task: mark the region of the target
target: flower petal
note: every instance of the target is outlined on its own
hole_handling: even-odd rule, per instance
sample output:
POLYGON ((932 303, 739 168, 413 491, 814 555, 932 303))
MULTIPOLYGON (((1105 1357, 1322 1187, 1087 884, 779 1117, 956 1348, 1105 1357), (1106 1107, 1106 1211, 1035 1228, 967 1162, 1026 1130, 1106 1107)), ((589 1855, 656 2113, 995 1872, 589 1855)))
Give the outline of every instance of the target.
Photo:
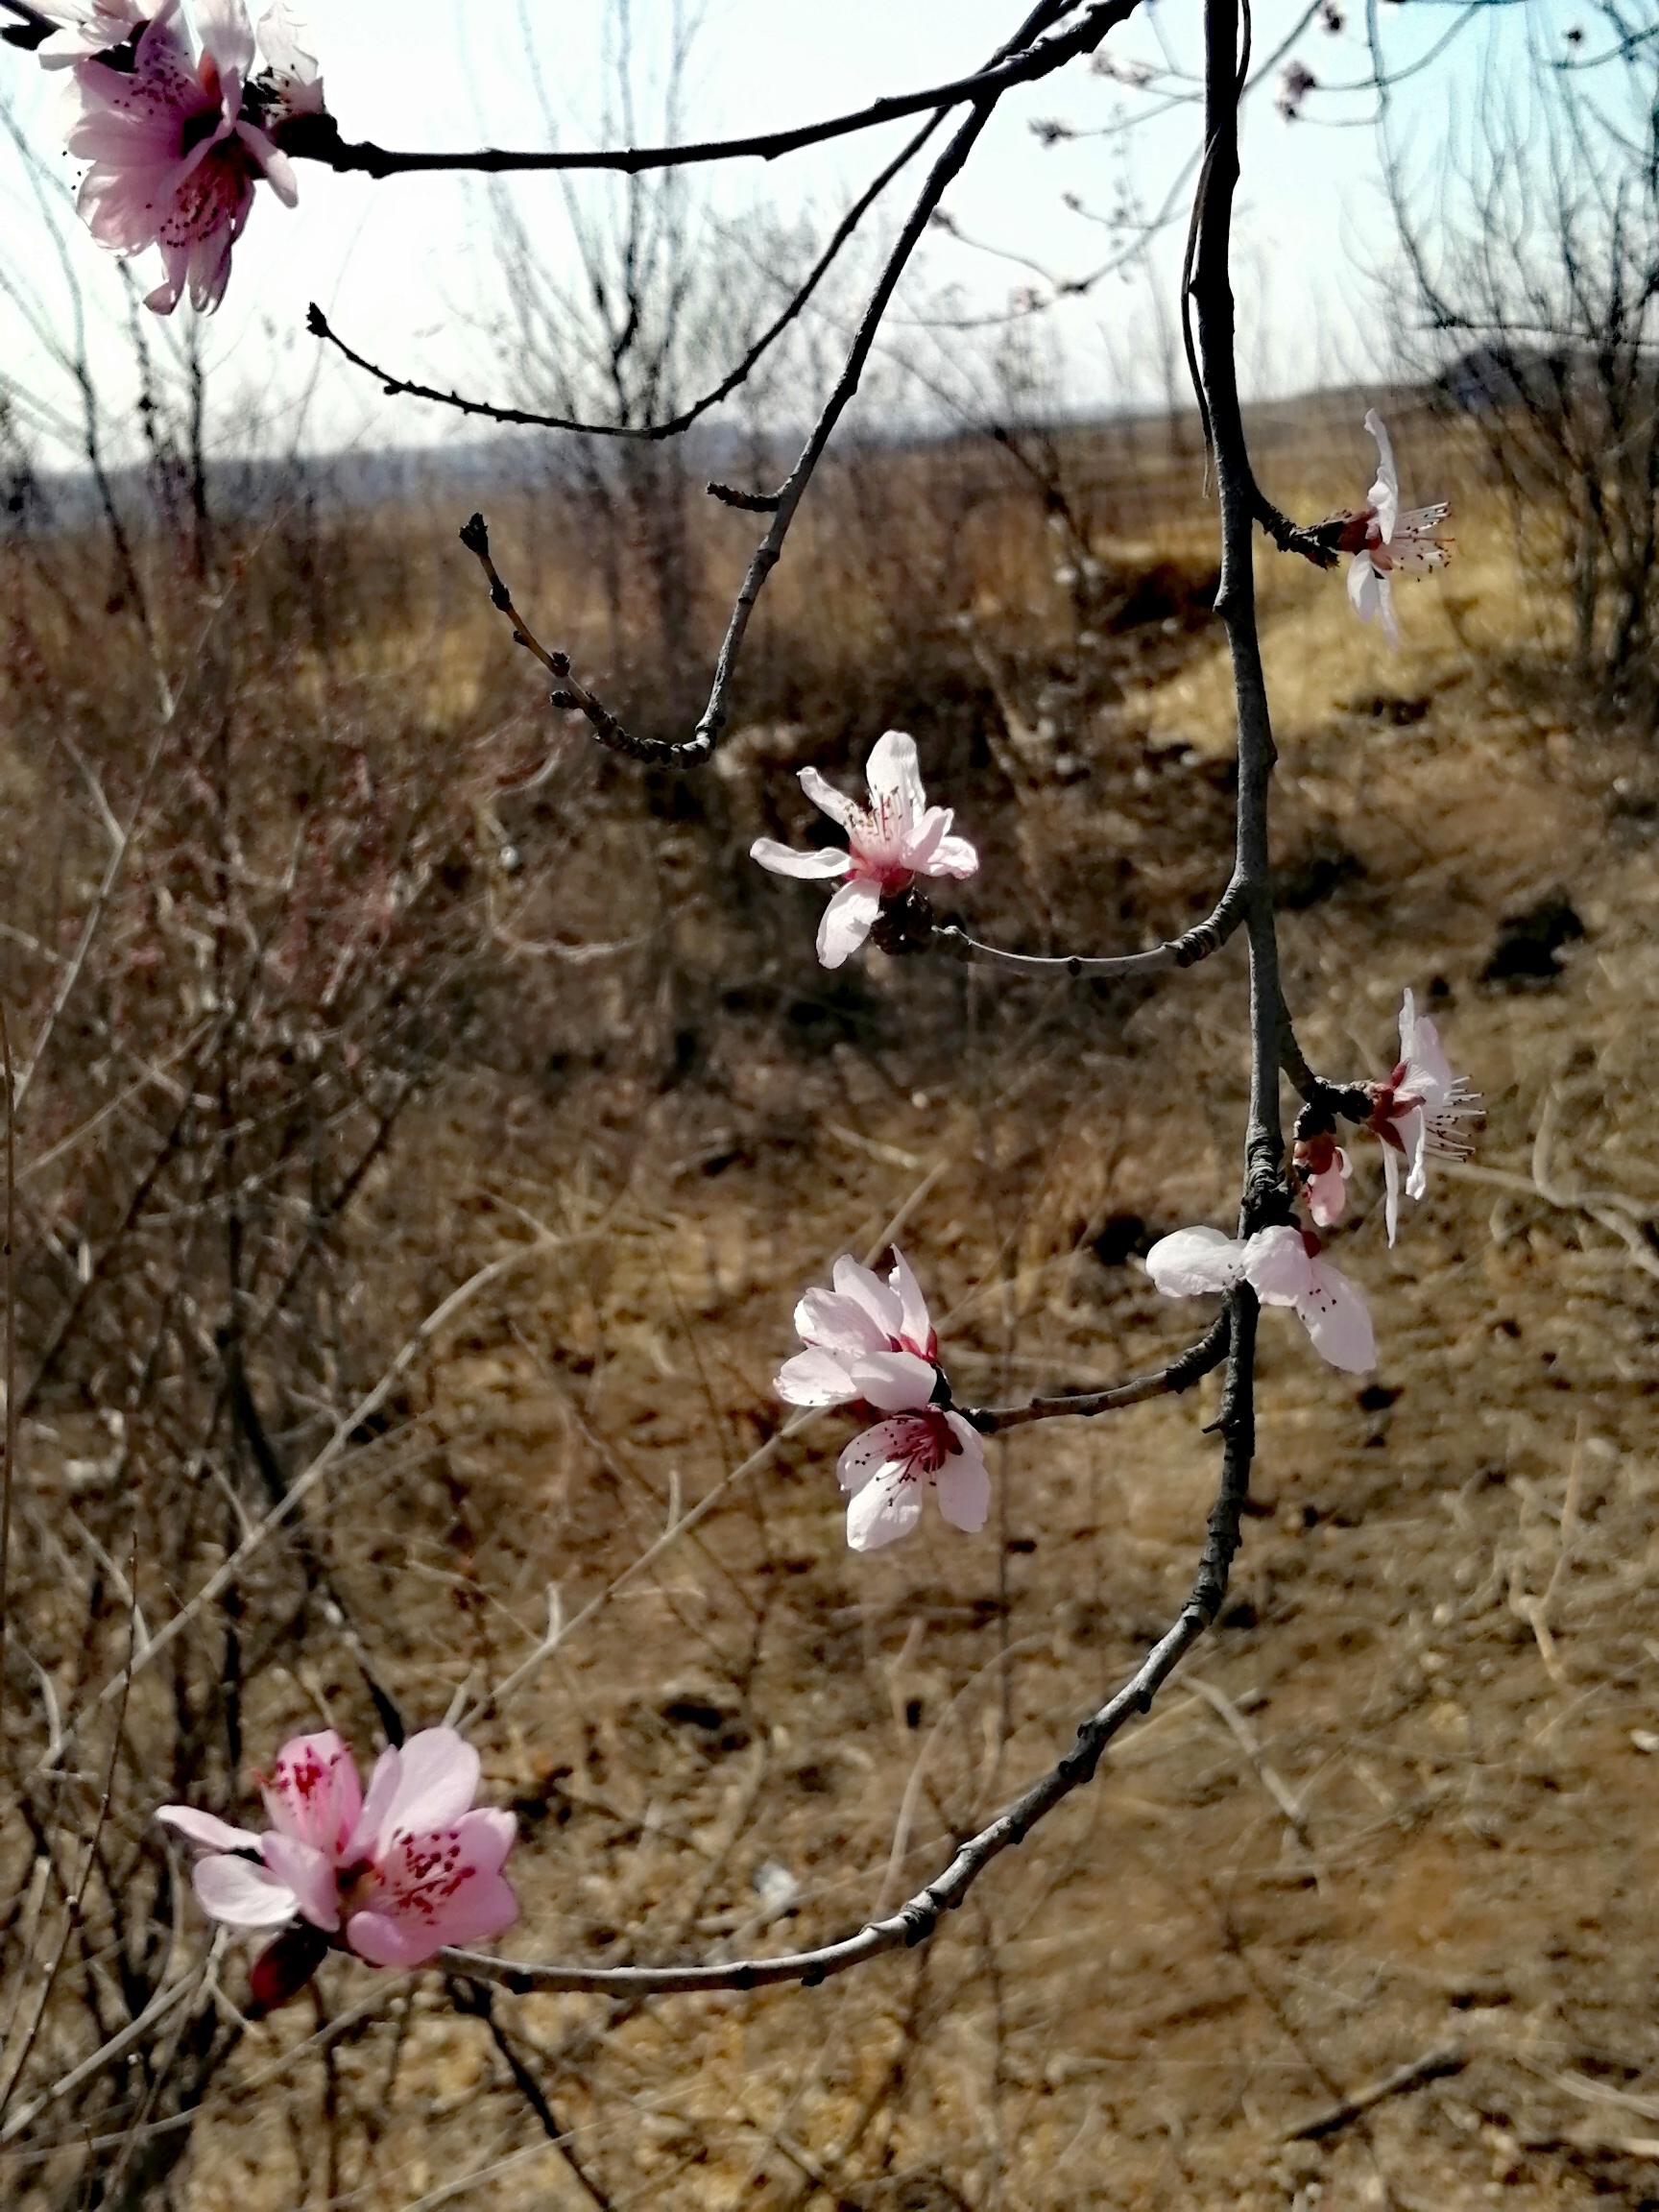
POLYGON ((480 1775, 480 1754, 454 1729, 439 1727, 415 1733, 399 1749, 396 1785, 379 1818, 374 1839, 374 1857, 382 1857, 395 1839, 448 1828, 471 1808, 480 1775))
POLYGON ((347 1940, 352 1950, 372 1964, 407 1969, 425 1963, 441 1948, 491 1939, 504 1933, 518 1918, 518 1903, 505 1880, 500 1875, 476 1877, 433 1924, 409 1919, 393 1911, 370 1910, 353 1914, 346 1927, 347 1940))
POLYGON ((1294 1306, 1309 1287, 1312 1263, 1299 1229, 1281 1225, 1255 1234, 1244 1246, 1244 1274, 1262 1304, 1294 1306))
POLYGON ((899 1298, 901 1312, 900 1334, 924 1353, 931 1352, 934 1335, 926 1301, 913 1271, 902 1253, 895 1248, 890 1286, 899 1298))
POLYGON ((900 1415, 879 1423, 863 1431, 844 1448, 837 1461, 837 1479, 843 1491, 851 1493, 862 1490, 883 1466, 905 1467, 918 1426, 913 1418, 900 1415))
POLYGON ((1370 1373, 1377 1363, 1373 1325, 1364 1297, 1357 1286, 1331 1263, 1322 1259, 1312 1262, 1310 1286, 1295 1308, 1314 1346, 1328 1362, 1349 1373, 1370 1373))
POLYGON ((254 39, 244 0, 195 0, 195 17, 204 51, 211 56, 222 73, 233 69, 246 79, 254 58, 254 39))
POLYGON ((219 1852, 259 1851, 262 1840, 260 1833, 238 1828, 213 1815, 185 1806, 167 1805, 157 1809, 155 1817, 177 1830, 191 1841, 219 1852))
POLYGON ((1400 1156, 1392 1145, 1384 1144, 1382 1148, 1382 1160, 1384 1178, 1385 1221, 1389 1245, 1395 1245, 1397 1236, 1401 1185, 1400 1156))
POLYGON ((1402 1088, 1423 1096, 1430 1105, 1438 1105, 1451 1095, 1456 1081, 1440 1042, 1436 1026, 1431 1017, 1415 1015, 1413 994, 1407 989, 1404 995, 1400 1022, 1403 1059, 1407 1062, 1407 1070, 1402 1088))
POLYGON ((1353 557, 1349 566, 1346 589, 1352 606, 1361 621, 1369 623, 1377 618, 1382 603, 1382 578, 1366 551, 1361 550, 1353 557))
POLYGON ((798 851, 772 839, 758 838, 751 846, 751 858, 771 872, 798 878, 825 879, 847 875, 854 864, 848 853, 836 848, 798 851))
MULTIPOLYGON (((851 1259, 836 1262, 837 1286, 833 1291, 811 1286, 798 1301, 794 1316, 796 1330, 805 1344, 833 1352, 853 1354, 888 1348, 890 1338, 898 1333, 879 1318, 869 1297, 843 1283, 839 1270, 857 1266, 851 1259)), ((885 1300, 883 1287, 876 1284, 876 1291, 885 1300)))
POLYGON ((780 1398, 792 1405, 827 1407, 850 1402, 859 1395, 858 1387, 851 1381, 848 1367, 830 1352, 813 1346, 784 1361, 774 1380, 774 1386, 780 1398))
POLYGON ((332 1860, 342 1850, 353 1832, 362 1807, 361 1785, 349 1748, 335 1730, 291 1739, 280 1750, 270 1777, 262 1782, 262 1796, 275 1830, 320 1849, 332 1860))
POLYGON ((1427 1191, 1427 1119, 1424 1110, 1420 1108, 1394 1121, 1403 1142, 1407 1168, 1405 1187, 1407 1195, 1419 1201, 1427 1191))
POLYGON ((851 1373, 859 1394, 872 1406, 884 1412, 919 1410, 930 1403, 939 1374, 931 1362, 909 1351, 870 1353, 856 1360, 851 1373))
POLYGON ((1146 1255, 1146 1268, 1155 1286, 1165 1296, 1189 1297, 1231 1288, 1243 1272, 1244 1246, 1213 1227, 1199 1226, 1177 1232, 1159 1240, 1146 1255))
POLYGON ((889 1461, 852 1498, 847 1510, 847 1537, 850 1548, 857 1551, 876 1551, 901 1539, 916 1527, 923 1511, 923 1486, 920 1480, 907 1476, 902 1464, 889 1461))
POLYGON ((991 1494, 982 1438, 961 1415, 949 1411, 945 1418, 961 1446, 961 1453, 949 1456, 935 1477, 936 1493, 942 1516, 955 1527, 971 1533, 982 1529, 988 1517, 991 1494))
POLYGON ((878 815, 884 816, 902 837, 915 827, 927 809, 914 740, 903 733, 889 730, 877 741, 866 763, 866 778, 871 799, 878 815))
POLYGON ((869 1349, 889 1349, 903 1332, 903 1305, 898 1289, 848 1255, 838 1257, 831 1271, 835 1292, 854 1303, 879 1333, 879 1340, 869 1349))
POLYGON ((1339 1219, 1345 1208, 1348 1176, 1352 1173, 1349 1158, 1344 1150, 1337 1148, 1332 1166, 1327 1169, 1309 1178, 1306 1187, 1312 1217, 1319 1227, 1330 1227, 1339 1219))
POLYGON ((1368 501, 1376 510, 1380 534, 1384 543, 1393 537, 1399 514, 1399 495, 1398 479, 1389 434, 1374 408, 1366 413, 1364 425, 1379 446, 1379 473, 1368 493, 1368 501))
POLYGON ((866 878, 844 883, 831 898, 821 920, 816 944, 819 961, 827 969, 837 969, 866 940, 877 918, 880 902, 879 886, 866 878))
POLYGON ((292 1893, 304 1919, 330 1934, 339 1928, 338 1885, 333 1858, 312 1845, 274 1831, 263 1837, 262 1849, 265 1865, 292 1893))
POLYGON ((799 771, 799 781, 805 793, 815 806, 849 833, 859 819, 861 811, 856 802, 829 783, 816 768, 807 765, 799 771))
POLYGON ((979 859, 975 847, 965 838, 955 835, 945 835, 940 841, 925 872, 931 878, 960 879, 973 876, 979 868, 979 859))
POLYGON ((214 1854, 198 1862, 192 1879, 199 1902, 211 1917, 227 1925, 241 1927, 276 1927, 295 1917, 299 1903, 291 1889, 261 1866, 238 1856, 214 1854))

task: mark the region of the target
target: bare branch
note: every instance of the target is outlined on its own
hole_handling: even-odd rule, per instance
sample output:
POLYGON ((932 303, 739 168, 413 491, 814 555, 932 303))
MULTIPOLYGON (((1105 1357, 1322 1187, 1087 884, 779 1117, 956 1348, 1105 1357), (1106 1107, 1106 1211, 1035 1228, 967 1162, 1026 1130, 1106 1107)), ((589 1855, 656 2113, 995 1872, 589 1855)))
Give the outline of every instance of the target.
POLYGON ((1221 1473, 1205 1543, 1190 1595, 1174 1623, 1111 1698, 1080 1725, 1073 1747, 989 1825, 959 1847, 947 1868, 896 1911, 837 1942, 784 1957, 703 1965, 602 1968, 514 1962, 459 1949, 442 1952, 435 1963, 522 1994, 538 1990, 583 1991, 635 1997, 706 1990, 753 1988, 793 1983, 810 1986, 897 1949, 913 1947, 932 1936, 943 1913, 959 1907, 979 1876, 1004 1851, 1019 1844, 1064 1799, 1092 1779, 1109 1743, 1137 1714, 1144 1714, 1178 1664, 1213 1622, 1223 1601, 1240 1529, 1254 1443, 1253 1410, 1247 1379, 1253 1364, 1258 1306, 1253 1292, 1243 1285, 1228 1296, 1227 1322, 1232 1350, 1218 1430, 1224 1438, 1221 1473))
MULTIPOLYGON (((798 319, 866 214, 895 177, 909 163, 943 119, 943 109, 913 136, 851 206, 805 279, 734 367, 719 382, 677 414, 658 421, 636 425, 554 415, 472 399, 388 373, 350 347, 335 332, 315 301, 307 306, 307 327, 313 335, 333 346, 347 361, 378 380, 387 397, 413 397, 504 424, 571 432, 593 437, 653 442, 680 435, 739 387, 783 332, 798 319)), ((768 512, 778 503, 762 504, 757 495, 733 494, 726 503, 768 512)), ((709 487, 716 497, 725 497, 725 490, 709 487)))
POLYGON ((1163 1369, 1131 1382, 1092 1391, 1035 1397, 1022 1406, 1000 1408, 955 1408, 981 1433, 994 1434, 1050 1418, 1087 1416, 1142 1403, 1163 1395, 1183 1393, 1221 1364, 1229 1351, 1230 1328, 1228 1311, 1224 1309, 1205 1336, 1163 1369))
MULTIPOLYGON (((1070 30, 1027 47, 1033 33, 1029 20, 991 66, 968 76, 908 94, 886 96, 858 110, 789 130, 676 145, 613 149, 525 151, 490 148, 445 153, 404 152, 342 139, 335 118, 325 115, 293 117, 277 131, 282 150, 292 157, 314 160, 340 172, 361 172, 374 178, 438 172, 499 174, 561 171, 611 171, 631 175, 743 158, 767 160, 926 111, 997 101, 1013 86, 1041 80, 1094 48, 1127 11, 1118 0, 1098 0, 1070 30)), ((1056 7, 1051 1, 1034 16, 1041 28, 1069 11, 1074 0, 1056 7)))
POLYGON ((1103 980, 1159 974, 1194 965, 1220 950, 1245 919, 1246 902, 1240 881, 1236 876, 1210 916, 1178 938, 1135 954, 1100 957, 1022 954, 992 947, 974 938, 957 925, 940 925, 932 933, 963 947, 970 954, 1037 974, 1059 974, 1103 980))

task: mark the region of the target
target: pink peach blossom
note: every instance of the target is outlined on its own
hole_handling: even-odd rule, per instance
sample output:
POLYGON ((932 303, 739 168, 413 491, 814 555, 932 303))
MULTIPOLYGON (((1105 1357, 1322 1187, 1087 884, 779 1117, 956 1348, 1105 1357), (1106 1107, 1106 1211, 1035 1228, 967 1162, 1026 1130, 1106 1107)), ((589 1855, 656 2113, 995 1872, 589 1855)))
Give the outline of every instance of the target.
POLYGON ((898 1252, 887 1282, 846 1255, 834 1262, 831 1290, 808 1289, 796 1308, 796 1328, 808 1349, 783 1362, 775 1382, 787 1403, 807 1406, 860 1405, 887 1415, 847 1445, 837 1463, 838 1480, 849 1497, 847 1541, 856 1551, 881 1548, 909 1532, 919 1522, 929 1491, 946 1520, 971 1533, 983 1527, 989 1508, 989 1481, 980 1434, 949 1403, 949 1390, 938 1363, 936 1335, 916 1278, 898 1252))
POLYGON ((271 1828, 252 1832, 184 1805, 162 1806, 156 1816, 206 1850, 193 1872, 197 1898, 210 1916, 233 1928, 277 1929, 299 1918, 377 1966, 418 1967, 445 1946, 496 1936, 517 1919, 517 1904, 500 1870, 517 1833, 513 1814, 472 1806, 481 1768, 477 1753, 454 1730, 434 1727, 379 1755, 365 1797, 349 1748, 334 1730, 292 1739, 261 1786, 271 1828))
POLYGON ((1415 1201, 1426 1195, 1428 1156, 1432 1153, 1455 1159, 1466 1157, 1471 1148, 1461 1132, 1461 1123, 1480 1114, 1483 1102, 1465 1078, 1453 1074, 1431 1018, 1417 1016, 1412 991, 1405 990, 1399 1021, 1401 1057, 1386 1084, 1373 1087, 1373 1110, 1368 1125, 1382 1141, 1388 1242, 1396 1242, 1403 1163, 1406 1194, 1415 1201))
POLYGON ((1365 426, 1379 446, 1379 475, 1368 490, 1366 506, 1349 517, 1348 526, 1337 542, 1339 550, 1352 553, 1347 587, 1350 601, 1362 622, 1379 619, 1389 643, 1399 645, 1399 632, 1392 603, 1391 577, 1395 573, 1417 578, 1448 564, 1451 542, 1440 535, 1438 526, 1449 513, 1449 501, 1401 512, 1398 479, 1388 432, 1374 409, 1365 416, 1365 426))
POLYGON ((80 190, 79 208, 97 241, 113 251, 132 253, 156 246, 161 253, 166 277, 146 299, 157 313, 171 313, 185 287, 200 311, 217 307, 228 282, 232 250, 246 224, 261 178, 291 207, 299 196, 292 167, 267 130, 322 90, 312 61, 298 48, 287 13, 274 10, 276 48, 290 65, 250 92, 256 44, 242 0, 197 0, 200 51, 193 56, 180 15, 180 0, 163 0, 137 40, 130 71, 92 58, 78 61, 73 72, 82 108, 68 137, 68 151, 91 163, 80 190))
POLYGON ((1147 1253, 1146 1267, 1155 1285, 1166 1296, 1186 1297, 1225 1290, 1246 1280, 1263 1304, 1292 1306, 1316 1349, 1327 1361, 1348 1372, 1367 1373, 1376 1365, 1374 1332, 1363 1295, 1352 1282, 1322 1256, 1317 1237, 1292 1227, 1276 1225, 1240 1242, 1209 1226, 1185 1229, 1162 1239, 1147 1253))
POLYGON ((752 857, 772 872, 800 878, 847 879, 830 900, 817 935, 818 958, 826 968, 838 968, 869 936, 883 901, 902 894, 917 877, 965 878, 977 871, 978 855, 970 842, 951 833, 952 810, 927 805, 913 740, 902 733, 889 732, 878 739, 867 761, 868 806, 845 796, 809 766, 800 771, 801 783, 810 801, 848 833, 849 848, 798 852, 772 839, 758 838, 751 848, 752 857))

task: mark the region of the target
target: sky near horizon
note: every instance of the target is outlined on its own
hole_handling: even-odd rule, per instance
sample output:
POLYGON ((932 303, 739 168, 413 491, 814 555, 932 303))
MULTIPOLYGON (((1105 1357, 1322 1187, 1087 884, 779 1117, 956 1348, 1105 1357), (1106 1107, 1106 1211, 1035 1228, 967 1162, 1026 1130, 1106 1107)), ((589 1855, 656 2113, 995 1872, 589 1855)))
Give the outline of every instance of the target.
MULTIPOLYGON (((477 427, 429 405, 391 400, 331 360, 320 366, 303 317, 312 298, 361 349, 406 373, 511 400, 514 369, 491 330, 501 298, 484 190, 476 180, 445 176, 371 180, 302 163, 294 212, 262 188, 236 255, 228 299, 205 331, 208 358, 233 364, 253 404, 316 445, 392 445, 477 436, 477 427)), ((1199 114, 1193 105, 1171 105, 1125 136, 1097 133, 1154 102, 1083 63, 1009 95, 944 204, 959 235, 930 234, 896 327, 946 300, 971 321, 1004 314, 1018 286, 1046 287, 1021 255, 1060 278, 1087 275, 1115 250, 1097 220, 1130 192, 1147 212, 1169 200, 1180 212, 1153 252, 1152 276, 1171 301, 1199 114), (1030 126, 1048 117, 1089 133, 1046 150, 1030 126)), ((1261 393, 1350 379, 1390 362, 1385 272, 1393 239, 1367 92, 1319 92, 1294 124, 1274 112, 1275 70, 1252 96, 1245 124, 1236 267, 1246 386, 1261 393)), ((404 147, 545 144, 550 108, 564 144, 613 142, 623 119, 608 111, 601 37, 620 0, 311 0, 307 19, 344 134, 404 147)), ((712 136, 811 120, 981 66, 1021 15, 1018 0, 707 0, 686 76, 679 136, 712 136)), ((1164 390, 1144 272, 1108 277, 1048 317, 1072 406, 1156 402, 1164 390)), ((757 211, 827 225, 901 140, 889 128, 768 164, 747 160, 704 175, 713 207, 731 223, 757 211)), ((1484 76, 1513 67, 1527 31, 1556 34, 1575 13, 1563 0, 1528 0, 1525 7, 1485 8, 1397 97, 1403 127, 1431 147, 1484 76)), ((1136 17, 1108 36, 1117 63, 1197 66, 1196 0, 1146 0, 1136 17)), ((49 240, 15 172, 0 185, 0 262, 23 266, 60 326, 69 307, 49 240)), ((118 382, 125 372, 124 300, 109 258, 74 224, 67 247, 87 298, 95 360, 118 382)), ((1293 48, 1326 86, 1366 78, 1365 0, 1340 0, 1341 32, 1308 27, 1293 48)), ((0 47, 0 82, 29 137, 74 181, 53 133, 56 91, 31 59, 0 47)), ((673 26, 675 0, 631 0, 641 84, 635 134, 659 137, 663 114, 650 79, 673 26)), ((1426 54, 1461 16, 1434 0, 1384 3, 1378 19, 1395 65, 1426 54)), ((514 185, 517 204, 553 267, 569 258, 559 181, 541 178, 514 185)), ((13 301, 0 297, 0 369, 33 392, 55 383, 13 301)), ((1307 13, 1305 0, 1257 0, 1254 56, 1269 58, 1307 13)), ((888 191, 878 218, 890 234, 914 170, 888 191)))

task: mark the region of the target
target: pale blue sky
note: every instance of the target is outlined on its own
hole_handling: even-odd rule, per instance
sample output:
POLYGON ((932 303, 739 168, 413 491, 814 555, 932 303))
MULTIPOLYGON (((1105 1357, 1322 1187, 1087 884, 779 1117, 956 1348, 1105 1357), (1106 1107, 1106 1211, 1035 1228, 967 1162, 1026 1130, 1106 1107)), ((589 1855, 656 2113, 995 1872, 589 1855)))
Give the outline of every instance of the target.
MULTIPOLYGON (((511 371, 489 360, 468 322, 491 301, 494 273, 476 183, 450 177, 369 181, 301 164, 301 205, 291 214, 262 190, 212 333, 213 351, 256 372, 270 397, 299 393, 314 360, 302 315, 313 296, 369 350, 431 380, 503 389, 511 371)), ((1246 122, 1238 285, 1247 324, 1246 377, 1280 387, 1353 373, 1375 348, 1376 305, 1364 271, 1386 257, 1390 234, 1371 131, 1282 122, 1264 84, 1246 122)), ((1018 17, 1015 0, 710 0, 693 61, 684 131, 704 136, 812 118, 970 70, 985 59, 1018 17)), ((332 109, 346 133, 411 147, 543 141, 514 0, 314 0, 309 15, 332 109)), ((1143 205, 1157 205, 1194 151, 1196 110, 1174 108, 1124 144, 1093 136, 1045 152, 1028 126, 1041 116, 1096 129, 1135 97, 1075 63, 1059 78, 1010 96, 945 205, 966 234, 1070 276, 1094 267, 1111 247, 1105 233, 1062 204, 1068 191, 1105 210, 1129 177, 1143 205)), ((1159 388, 1142 288, 1111 279, 1057 318, 1077 401, 1159 388)), ((871 174, 897 136, 874 132, 771 165, 740 162, 710 182, 721 209, 832 210, 871 174)), ((603 0, 526 0, 535 51, 571 143, 593 140, 603 0)), ((471 434, 429 408, 389 402, 329 367, 311 403, 314 440, 398 442, 471 434)), ((1430 139, 1450 97, 1509 60, 1524 33, 1522 8, 1488 11, 1404 97, 1430 139)), ((932 293, 954 284, 966 308, 994 313, 1027 276, 1017 265, 934 236, 920 279, 932 293)), ((1159 32, 1180 62, 1196 61, 1194 0, 1148 0, 1141 17, 1112 35, 1108 51, 1124 60, 1161 61, 1159 32)), ((1366 67, 1362 7, 1339 0, 1350 20, 1338 36, 1310 29, 1296 48, 1324 83, 1363 77, 1366 67)), ((1424 50, 1455 19, 1453 9, 1418 1, 1381 10, 1389 53, 1404 60, 1424 50)), ((0 48, 0 62, 34 136, 47 142, 52 115, 36 65, 0 48)), ((78 230, 72 245, 91 301, 118 311, 120 296, 103 254, 78 230)), ((521 187, 555 260, 564 250, 556 189, 544 180, 521 187)), ((1256 56, 1268 55, 1304 12, 1283 0, 1259 0, 1256 56)), ((25 380, 43 373, 2 301, 0 359, 25 380)), ((633 0, 639 46, 660 48, 671 16, 670 0, 633 0)), ((1348 95, 1310 110, 1342 120, 1363 118, 1372 103, 1348 95)), ((51 272, 19 206, 10 243, 51 272)), ((1529 0, 1532 22, 1563 27, 1574 12, 1556 0, 1529 0)))

